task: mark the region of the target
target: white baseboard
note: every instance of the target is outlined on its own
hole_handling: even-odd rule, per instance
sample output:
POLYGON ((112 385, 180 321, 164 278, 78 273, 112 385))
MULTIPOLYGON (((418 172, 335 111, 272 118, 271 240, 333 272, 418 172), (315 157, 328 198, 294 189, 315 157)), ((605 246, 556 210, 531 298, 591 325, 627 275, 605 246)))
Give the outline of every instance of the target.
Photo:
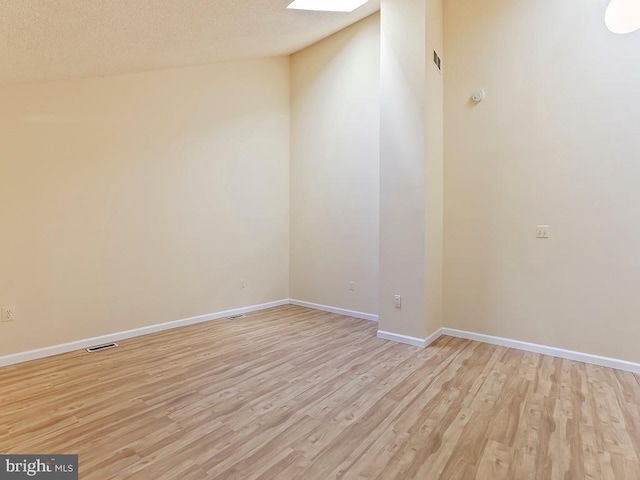
POLYGON ((0 357, 0 367, 65 353, 93 346, 117 341, 190 325, 241 314, 289 304, 289 299, 284 299, 277 301, 212 313, 159 324, 152 325, 130 330, 76 341, 44 348, 3 356, 0 357))
POLYGON ((432 334, 425 338, 425 347, 430 345, 435 341, 442 335, 441 331, 442 329, 440 328, 433 332, 432 334))
POLYGON ((419 347, 425 348, 431 344, 441 336, 440 328, 424 339, 394 333, 380 330, 377 331, 377 337, 383 339, 388 340, 419 347))
POLYGON ((548 346, 472 332, 443 327, 439 329, 425 339, 407 336, 379 330, 377 334, 379 338, 424 348, 432 343, 438 338, 443 335, 471 340, 541 354, 567 359, 630 372, 640 374, 640 364, 623 360, 548 346))
POLYGON ((367 320, 374 321, 378 322, 378 315, 356 311, 349 310, 340 308, 303 301, 291 299, 289 301, 290 304, 304 307, 319 310, 367 320))
POLYGON ((516 340, 471 332, 443 327, 440 330, 440 334, 511 348, 587 363, 621 370, 636 373, 640 373, 640 364, 623 360, 574 351, 516 340))
POLYGON ((377 337, 381 339, 388 340, 418 347, 423 348, 427 347, 426 340, 415 337, 408 336, 380 330, 377 330, 377 337))
MULTIPOLYGON (((285 299, 277 301, 212 313, 105 335, 0 357, 0 367, 11 365, 82 349, 93 346, 135 337, 241 314, 289 304, 374 321, 378 321, 378 315, 354 311, 292 299, 285 299)), ((628 361, 516 340, 444 327, 437 330, 424 339, 378 330, 377 337, 383 339, 425 348, 442 335, 456 337, 511 348, 582 362, 640 374, 640 364, 628 361)))

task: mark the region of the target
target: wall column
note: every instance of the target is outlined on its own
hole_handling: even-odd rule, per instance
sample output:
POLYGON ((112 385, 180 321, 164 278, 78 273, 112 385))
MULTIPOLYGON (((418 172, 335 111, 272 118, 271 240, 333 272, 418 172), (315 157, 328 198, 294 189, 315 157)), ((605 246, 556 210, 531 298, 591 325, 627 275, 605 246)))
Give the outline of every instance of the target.
POLYGON ((442 233, 443 191, 442 76, 432 60, 434 49, 442 55, 442 0, 382 0, 381 11, 380 220, 380 259, 379 336, 419 344, 442 327, 442 233), (402 308, 394 308, 394 295, 402 295, 402 308))

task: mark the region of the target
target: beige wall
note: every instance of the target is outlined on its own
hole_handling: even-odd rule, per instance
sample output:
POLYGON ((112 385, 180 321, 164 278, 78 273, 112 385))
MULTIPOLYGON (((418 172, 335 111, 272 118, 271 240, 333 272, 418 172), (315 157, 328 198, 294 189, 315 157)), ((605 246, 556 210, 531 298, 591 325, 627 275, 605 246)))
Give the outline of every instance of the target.
POLYGON ((291 61, 291 297, 300 300, 369 313, 377 313, 378 286, 379 118, 379 15, 375 14, 356 24, 293 55, 291 61), (355 291, 350 290, 350 281, 355 281, 355 291))
POLYGON ((424 298, 425 252, 424 248, 425 226, 424 188, 425 132, 425 0, 381 0, 381 101, 380 184, 381 205, 380 212, 380 330, 418 338, 426 337, 425 320, 426 315, 424 298), (403 303, 401 309, 394 308, 393 296, 397 294, 402 295, 403 303))
POLYGON ((640 187, 640 33, 620 37, 606 31, 603 20, 606 1, 496 0, 489 2, 449 0, 445 3, 445 132, 445 326, 640 362, 640 293, 640 187), (550 224, 551 239, 535 240, 536 224, 550 224), (472 92, 479 88, 486 90, 486 100, 477 106, 468 101, 472 92))
POLYGON ((381 15, 381 137, 380 158, 381 198, 380 223, 380 331, 422 339, 438 330, 442 325, 441 305, 442 279, 442 82, 434 64, 430 61, 433 47, 442 44, 440 2, 423 0, 382 0, 381 15), (394 308, 393 296, 397 294, 402 295, 402 309, 394 308))
POLYGON ((442 133, 444 127, 444 326, 640 362, 637 340, 640 336, 640 253, 639 190, 640 64, 639 34, 620 36, 609 33, 602 22, 606 2, 498 0, 446 0, 444 12, 444 46, 440 29, 441 0, 383 0, 382 19, 375 15, 291 57, 277 58, 101 78, 0 88, 0 305, 16 305, 18 321, 0 324, 0 355, 288 297, 371 313, 380 312, 380 330, 423 338, 441 325, 442 231, 442 133), (442 125, 442 78, 430 62, 434 46, 442 54, 446 87, 442 125), (550 240, 535 240, 536 224, 551 224, 550 240), (488 93, 485 101, 477 106, 468 99, 480 87, 488 93), (403 295, 403 309, 392 308, 395 293, 403 295))
POLYGON ((289 214, 289 61, 287 57, 101 78, 19 86, 0 89, 0 267, 0 305, 16 305, 18 321, 0 324, 0 355, 288 297, 289 214), (246 279, 246 289, 240 289, 240 278, 246 279))
POLYGON ((444 181, 443 177, 444 167, 444 138, 443 111, 444 93, 443 74, 433 65, 433 51, 437 51, 442 60, 446 55, 444 48, 443 25, 443 0, 426 0, 426 46, 427 66, 425 70, 426 89, 425 98, 425 139, 426 143, 425 178, 425 269, 426 334, 430 334, 443 325, 443 275, 444 181))

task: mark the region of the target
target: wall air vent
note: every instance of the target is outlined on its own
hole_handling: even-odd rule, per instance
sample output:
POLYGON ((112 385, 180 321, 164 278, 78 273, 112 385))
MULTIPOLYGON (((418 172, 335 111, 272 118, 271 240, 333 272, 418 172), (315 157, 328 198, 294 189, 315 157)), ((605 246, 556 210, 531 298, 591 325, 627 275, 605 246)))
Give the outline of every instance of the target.
POLYGON ((243 314, 235 314, 237 315, 232 315, 225 318, 229 319, 236 319, 243 318, 246 316, 243 314))
POLYGON ((90 347, 85 350, 90 353, 91 353, 103 350, 117 347, 119 345, 116 343, 110 343, 106 344, 90 347))
POLYGON ((433 54, 433 62, 439 71, 441 71, 441 59, 440 57, 434 49, 433 54))

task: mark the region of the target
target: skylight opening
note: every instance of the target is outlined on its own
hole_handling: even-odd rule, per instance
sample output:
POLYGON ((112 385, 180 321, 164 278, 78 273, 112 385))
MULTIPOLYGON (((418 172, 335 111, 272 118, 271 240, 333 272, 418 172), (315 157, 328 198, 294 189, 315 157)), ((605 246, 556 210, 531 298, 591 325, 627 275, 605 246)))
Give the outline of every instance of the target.
POLYGON ((336 12, 352 12, 369 1, 367 0, 295 0, 286 7, 289 9, 336 12))

